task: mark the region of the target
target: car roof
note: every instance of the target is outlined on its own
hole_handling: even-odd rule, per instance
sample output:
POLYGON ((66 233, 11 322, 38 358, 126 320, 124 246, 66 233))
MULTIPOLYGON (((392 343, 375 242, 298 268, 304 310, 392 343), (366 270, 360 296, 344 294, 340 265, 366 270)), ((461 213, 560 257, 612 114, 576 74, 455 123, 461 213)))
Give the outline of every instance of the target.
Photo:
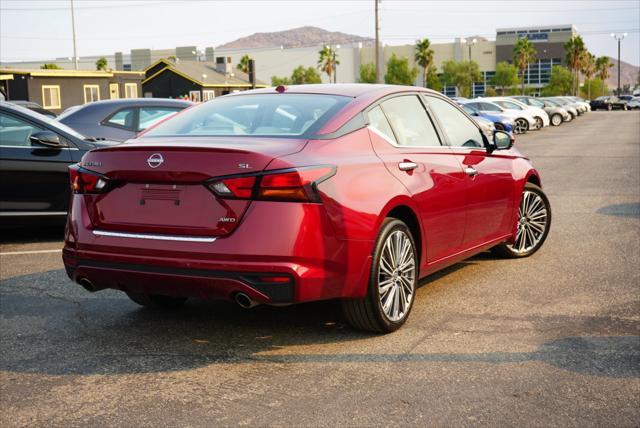
MULTIPOLYGON (((339 83, 335 84, 316 84, 294 85, 284 85, 285 90, 284 93, 305 94, 316 94, 342 96, 357 98, 364 96, 378 95, 383 96, 389 94, 400 92, 413 91, 429 92, 441 95, 440 93, 432 90, 414 86, 392 85, 383 84, 345 83, 339 83)), ((276 87, 269 87, 230 94, 225 96, 238 96, 256 94, 277 93, 276 87)))
POLYGON ((117 107, 133 105, 147 105, 151 104, 154 105, 163 104, 167 105, 188 106, 193 105, 192 101, 166 98, 126 98, 124 99, 102 100, 85 104, 83 107, 88 106, 106 106, 117 107))
POLYGON ((106 100, 91 102, 83 105, 73 106, 63 112, 59 120, 66 123, 73 123, 87 121, 98 121, 103 119, 114 112, 122 108, 151 106, 162 107, 171 107, 186 108, 193 105, 194 103, 184 100, 157 98, 131 98, 127 99, 106 100))

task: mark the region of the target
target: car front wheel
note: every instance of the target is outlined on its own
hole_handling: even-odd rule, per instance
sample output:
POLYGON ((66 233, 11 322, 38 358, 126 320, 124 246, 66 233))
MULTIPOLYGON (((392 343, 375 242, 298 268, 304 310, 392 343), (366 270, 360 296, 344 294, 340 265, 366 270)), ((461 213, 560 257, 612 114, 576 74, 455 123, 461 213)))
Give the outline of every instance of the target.
POLYGON ((551 222, 551 209, 549 201, 546 195, 541 188, 531 183, 527 183, 523 191, 518 212, 518 219, 516 236, 515 241, 511 244, 504 243, 497 246, 492 249, 494 253, 502 257, 509 258, 517 258, 526 257, 532 255, 542 246, 548 235, 551 222))
POLYGON ((563 121, 562 115, 558 113, 557 113, 552 116, 550 121, 553 126, 559 126, 563 121))
POLYGON ((535 117, 535 129, 539 130, 543 128, 544 124, 542 118, 538 117, 535 117))
POLYGON ((408 317, 414 302, 418 276, 417 253, 414 240, 410 231, 404 222, 391 218, 386 218, 378 235, 372 256, 372 263, 367 293, 366 297, 359 299, 343 299, 343 309, 345 317, 351 326, 357 329, 381 333, 393 332, 402 326, 408 317))

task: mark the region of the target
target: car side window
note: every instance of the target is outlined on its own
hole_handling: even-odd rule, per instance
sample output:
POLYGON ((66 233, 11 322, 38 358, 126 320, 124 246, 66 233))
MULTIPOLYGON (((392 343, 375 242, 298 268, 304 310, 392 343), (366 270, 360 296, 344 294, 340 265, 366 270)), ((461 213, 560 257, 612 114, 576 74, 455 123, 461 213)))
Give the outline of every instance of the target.
POLYGON ((139 131, 143 130, 172 115, 179 111, 180 109, 164 107, 140 107, 139 125, 137 130, 139 131))
POLYGON ((377 106, 368 112, 369 123, 369 127, 375 131, 382 135, 395 144, 398 144, 389 123, 380 106, 377 106))
POLYGON ((490 103, 488 103, 484 102, 486 103, 481 103, 482 107, 482 110, 486 111, 490 111, 501 112, 500 108, 497 106, 490 103))
POLYGON ((520 105, 506 101, 496 101, 496 104, 506 109, 519 110, 523 110, 523 109, 520 105))
POLYGON ((135 108, 126 108, 118 111, 106 120, 105 123, 109 125, 130 130, 133 130, 134 124, 135 112, 135 108))
POLYGON ((537 107, 544 108, 545 106, 544 102, 543 102, 539 100, 533 99, 528 100, 530 101, 529 104, 537 107))
POLYGON ((42 129, 22 120, 4 113, 0 113, 0 146, 22 146, 26 147, 31 146, 30 137, 33 134, 42 130, 42 129))
POLYGON ((436 97, 430 96, 426 96, 427 103, 437 119, 440 123, 451 145, 455 147, 484 147, 481 132, 477 126, 457 108, 446 101, 436 97))
POLYGON ((398 142, 399 146, 440 146, 441 144, 436 131, 423 105, 416 95, 403 96, 395 97, 382 102, 381 107, 388 119, 398 142))

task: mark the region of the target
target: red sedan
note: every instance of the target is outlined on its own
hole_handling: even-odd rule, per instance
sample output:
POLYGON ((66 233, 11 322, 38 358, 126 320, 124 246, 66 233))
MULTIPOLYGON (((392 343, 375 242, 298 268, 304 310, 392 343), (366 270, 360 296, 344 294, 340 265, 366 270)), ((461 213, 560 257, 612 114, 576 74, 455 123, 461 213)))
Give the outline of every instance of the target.
POLYGON ((224 96, 184 111, 125 144, 90 151, 69 171, 73 192, 67 224, 63 257, 69 277, 91 291, 109 288, 124 290, 132 300, 144 306, 173 307, 192 297, 231 299, 244 307, 266 304, 278 305, 329 299, 342 299, 346 319, 356 328, 379 332, 393 332, 405 322, 414 303, 418 279, 487 249, 506 257, 526 257, 540 249, 550 229, 551 211, 536 169, 514 148, 510 135, 497 130, 491 142, 465 112, 443 95, 416 87, 335 84, 270 88, 224 96))

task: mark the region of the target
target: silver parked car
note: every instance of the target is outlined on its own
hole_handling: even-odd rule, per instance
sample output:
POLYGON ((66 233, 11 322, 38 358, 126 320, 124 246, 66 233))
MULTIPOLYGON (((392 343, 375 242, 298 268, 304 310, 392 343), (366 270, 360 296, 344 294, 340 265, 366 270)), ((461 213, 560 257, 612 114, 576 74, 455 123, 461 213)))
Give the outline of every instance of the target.
POLYGON ((567 122, 571 120, 571 116, 567 110, 562 107, 553 104, 546 100, 528 96, 513 96, 511 97, 527 105, 542 108, 549 116, 551 125, 558 126, 564 122, 567 122))
POLYGON ((141 98, 106 100, 93 102, 79 106, 71 107, 58 116, 57 120, 83 134, 88 136, 116 141, 123 141, 135 137, 139 132, 176 113, 192 105, 190 101, 167 99, 141 98))
POLYGON ((565 100, 559 99, 555 97, 546 97, 541 99, 553 105, 561 107, 567 111, 571 116, 571 120, 572 120, 579 116, 582 113, 579 113, 576 106, 572 104, 565 100))

